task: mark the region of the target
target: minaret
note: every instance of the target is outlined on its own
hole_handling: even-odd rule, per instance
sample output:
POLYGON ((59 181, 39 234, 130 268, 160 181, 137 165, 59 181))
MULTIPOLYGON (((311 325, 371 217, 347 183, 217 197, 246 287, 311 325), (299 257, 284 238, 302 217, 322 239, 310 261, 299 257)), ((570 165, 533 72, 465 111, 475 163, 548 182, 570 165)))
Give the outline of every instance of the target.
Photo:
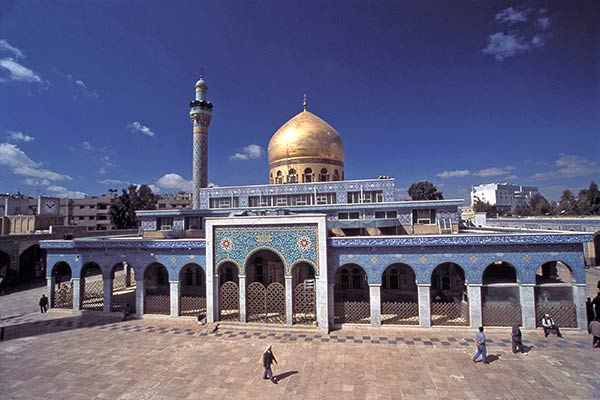
POLYGON ((200 77, 195 86, 195 99, 189 103, 190 107, 190 117, 193 123, 193 191, 192 195, 193 201, 193 209, 200 209, 200 189, 207 187, 208 181, 207 175, 208 171, 208 127, 211 121, 211 113, 214 105, 205 99, 208 87, 203 78, 203 74, 201 71, 200 77))

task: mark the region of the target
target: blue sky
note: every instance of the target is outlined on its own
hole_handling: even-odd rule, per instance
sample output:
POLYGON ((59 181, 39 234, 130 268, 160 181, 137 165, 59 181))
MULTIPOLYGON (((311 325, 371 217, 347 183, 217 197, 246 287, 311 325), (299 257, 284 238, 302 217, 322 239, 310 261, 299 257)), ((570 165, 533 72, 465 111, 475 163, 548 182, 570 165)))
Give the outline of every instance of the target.
POLYGON ((400 189, 422 179, 434 182, 447 198, 467 198, 471 185, 489 182, 511 182, 538 186, 549 199, 558 199, 563 189, 579 190, 600 177, 600 7, 596 1, 493 2, 469 1, 377 1, 298 1, 13 1, 0 4, 0 192, 61 195, 99 194, 134 183, 146 183, 163 193, 190 188, 192 129, 187 108, 202 66, 209 86, 208 98, 215 106, 209 133, 209 181, 217 185, 262 184, 268 182, 268 163, 265 151, 272 133, 302 109, 303 93, 308 95, 308 109, 330 123, 344 138, 346 179, 363 179, 386 175, 394 176, 400 189))

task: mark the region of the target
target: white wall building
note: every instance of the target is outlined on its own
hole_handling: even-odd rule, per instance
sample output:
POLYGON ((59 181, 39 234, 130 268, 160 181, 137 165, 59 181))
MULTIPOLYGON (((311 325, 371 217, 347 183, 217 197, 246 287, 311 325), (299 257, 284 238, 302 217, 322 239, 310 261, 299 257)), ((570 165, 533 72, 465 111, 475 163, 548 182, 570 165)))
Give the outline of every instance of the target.
POLYGON ((527 186, 505 183, 490 183, 474 186, 472 187, 471 194, 471 204, 474 205, 476 200, 489 203, 491 206, 495 206, 500 209, 504 209, 507 211, 518 205, 524 205, 534 194, 539 193, 538 188, 533 186, 527 186))

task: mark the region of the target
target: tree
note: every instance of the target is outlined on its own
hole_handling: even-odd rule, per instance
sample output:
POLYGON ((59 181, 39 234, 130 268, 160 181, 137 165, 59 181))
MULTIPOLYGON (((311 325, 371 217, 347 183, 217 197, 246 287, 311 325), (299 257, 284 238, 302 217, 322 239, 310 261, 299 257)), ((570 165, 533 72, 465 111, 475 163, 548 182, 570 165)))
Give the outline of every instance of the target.
POLYGON ((412 199, 416 201, 425 200, 443 200, 443 193, 438 191, 436 187, 431 183, 427 181, 420 181, 422 182, 412 183, 408 190, 408 193, 412 199))
POLYGON ((545 197, 538 193, 535 193, 531 198, 529 204, 531 211, 532 215, 538 216, 550 214, 552 213, 552 206, 545 197))
POLYGON ((476 212, 484 212, 488 214, 492 211, 492 207, 488 202, 484 202, 478 199, 475 199, 475 201, 473 205, 473 210, 476 212))
POLYGON ((571 191, 565 190, 562 195, 558 207, 558 213, 564 215, 578 215, 577 200, 571 191))
POLYGON ((122 193, 110 207, 110 216, 113 227, 117 229, 132 229, 138 227, 138 222, 135 211, 140 210, 151 210, 156 209, 157 196, 153 194, 152 190, 146 185, 129 185, 128 190, 122 189, 122 193))

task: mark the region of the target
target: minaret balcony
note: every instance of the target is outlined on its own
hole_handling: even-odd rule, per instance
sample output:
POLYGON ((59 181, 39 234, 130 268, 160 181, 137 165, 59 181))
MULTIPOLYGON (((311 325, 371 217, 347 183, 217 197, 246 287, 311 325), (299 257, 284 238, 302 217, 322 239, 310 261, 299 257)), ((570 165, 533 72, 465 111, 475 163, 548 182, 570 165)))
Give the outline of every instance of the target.
POLYGON ((193 100, 189 102, 189 105, 192 110, 197 109, 204 111, 212 111, 213 107, 213 104, 207 101, 203 100, 201 101, 197 100, 193 100))

